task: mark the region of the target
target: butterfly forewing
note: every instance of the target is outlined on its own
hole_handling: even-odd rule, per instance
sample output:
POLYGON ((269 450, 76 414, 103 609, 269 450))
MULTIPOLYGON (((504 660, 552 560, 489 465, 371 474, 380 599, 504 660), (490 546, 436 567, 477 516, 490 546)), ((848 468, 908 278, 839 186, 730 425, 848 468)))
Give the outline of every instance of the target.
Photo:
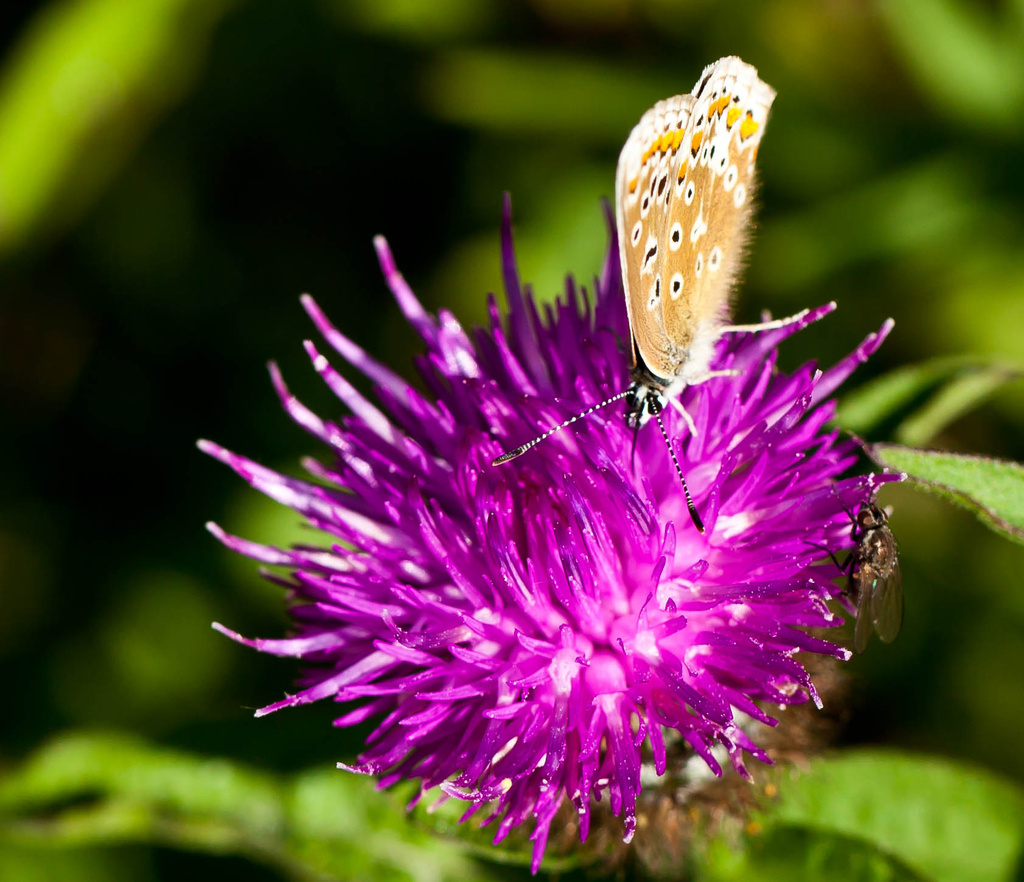
MULTIPOLYGON (((724 319, 731 285, 739 266, 750 212, 757 150, 775 92, 757 77, 756 69, 732 56, 707 67, 691 94, 661 101, 645 114, 629 138, 619 158, 616 197, 623 273, 634 348, 652 373, 668 382, 676 378, 691 357, 690 348, 696 336, 724 319)), ((707 365, 690 365, 692 371, 699 374, 707 365)))
MULTIPOLYGON (((660 270, 667 239, 665 199, 671 197, 673 181, 685 152, 683 145, 694 99, 692 95, 681 95, 659 102, 644 114, 632 131, 620 155, 616 180, 617 226, 634 360, 638 349, 646 361, 649 353, 673 352, 675 347, 668 337, 660 303, 666 292, 661 288, 660 270)), ((648 362, 653 370, 666 379, 672 376, 659 370, 660 364, 648 362)))

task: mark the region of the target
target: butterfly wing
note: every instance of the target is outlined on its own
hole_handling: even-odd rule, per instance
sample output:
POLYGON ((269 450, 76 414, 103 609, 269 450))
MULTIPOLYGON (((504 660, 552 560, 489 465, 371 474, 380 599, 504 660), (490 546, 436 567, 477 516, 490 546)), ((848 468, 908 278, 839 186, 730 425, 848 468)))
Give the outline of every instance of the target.
POLYGON ((662 261, 658 252, 664 248, 665 220, 664 199, 684 154, 683 143, 694 100, 693 95, 680 95, 659 102, 645 113, 628 138, 620 154, 616 178, 617 226, 623 279, 632 344, 633 366, 637 364, 638 353, 653 372, 668 381, 674 376, 672 351, 674 347, 668 336, 660 304, 663 294, 661 277, 652 269, 662 261))
MULTIPOLYGON (((775 92, 757 76, 756 69, 735 57, 726 57, 706 68, 691 94, 661 101, 645 114, 627 141, 619 160, 616 195, 622 269, 634 348, 655 375, 671 382, 691 357, 693 340, 703 329, 721 322, 727 310, 729 293, 740 263, 750 216, 756 155, 775 92)), ((707 368, 706 364, 690 370, 698 374, 707 368)))

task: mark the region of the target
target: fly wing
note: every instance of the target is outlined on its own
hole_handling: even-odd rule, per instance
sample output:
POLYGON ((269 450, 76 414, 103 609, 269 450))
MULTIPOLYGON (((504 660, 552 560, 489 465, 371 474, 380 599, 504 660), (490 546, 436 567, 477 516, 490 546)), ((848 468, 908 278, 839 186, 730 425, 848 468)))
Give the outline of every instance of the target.
POLYGON ((674 378, 683 357, 667 333, 661 303, 666 294, 663 274, 660 270, 667 245, 668 219, 665 200, 674 192, 670 183, 678 177, 679 167, 686 153, 683 147, 684 135, 695 99, 692 95, 681 95, 659 102, 646 112, 632 131, 620 154, 616 178, 616 212, 621 264, 635 367, 638 353, 652 373, 668 382, 674 378))
POLYGON ((869 591, 863 591, 858 602, 856 622, 854 632, 854 649, 859 654, 865 651, 869 643, 872 632, 872 621, 868 613, 869 591))
POLYGON ((887 573, 877 580, 871 591, 871 619, 881 641, 885 643, 892 643, 899 634, 902 625, 904 604, 901 573, 898 560, 894 555, 887 573))

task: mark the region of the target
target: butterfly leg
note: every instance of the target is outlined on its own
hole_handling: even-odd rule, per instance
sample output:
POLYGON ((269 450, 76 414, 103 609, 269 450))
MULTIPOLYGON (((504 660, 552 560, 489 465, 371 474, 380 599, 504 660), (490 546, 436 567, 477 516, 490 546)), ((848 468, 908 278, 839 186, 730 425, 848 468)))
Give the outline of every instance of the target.
MULTIPOLYGON (((686 423, 690 433, 691 437, 697 437, 698 433, 694 422, 690 414, 676 397, 669 397, 668 400, 671 404, 680 414, 686 423)), ((718 372, 712 372, 711 376, 718 375, 718 372)), ((733 372, 720 372, 730 374, 733 372)))
POLYGON ((748 325, 731 325, 720 328, 718 333, 761 332, 784 327, 802 320, 810 313, 810 309, 805 309, 795 314, 785 318, 748 325))

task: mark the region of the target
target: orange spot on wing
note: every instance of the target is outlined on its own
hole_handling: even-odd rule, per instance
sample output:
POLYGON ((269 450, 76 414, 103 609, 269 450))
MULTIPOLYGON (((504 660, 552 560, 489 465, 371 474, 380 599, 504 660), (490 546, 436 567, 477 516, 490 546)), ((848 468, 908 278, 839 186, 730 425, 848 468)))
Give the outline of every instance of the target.
POLYGON ((740 108, 733 106, 728 113, 726 119, 727 128, 731 128, 735 123, 741 113, 740 108))
POLYGON ((669 150, 676 134, 672 131, 667 132, 661 137, 658 150, 663 153, 669 150))
POLYGON ((682 181, 685 177, 687 171, 688 163, 685 159, 681 164, 678 175, 678 180, 682 181))
POLYGON ((740 127, 740 135, 741 139, 746 139, 752 136, 759 129, 759 125, 753 118, 752 112, 748 111, 740 127))
POLYGON ((712 103, 710 108, 709 115, 723 114, 730 101, 730 97, 727 93, 723 93, 722 97, 716 102, 712 103))
POLYGON ((672 141, 671 149, 674 154, 677 151, 682 141, 685 133, 681 129, 676 131, 672 141))
POLYGON ((631 194, 635 192, 637 188, 638 184, 638 178, 634 177, 628 184, 628 190, 631 194))
POLYGON ((660 143, 660 138, 656 138, 649 146, 644 153, 642 157, 641 164, 646 163, 653 155, 657 150, 660 143))
POLYGON ((703 132, 697 132, 693 137, 691 143, 691 155, 695 157, 699 151, 703 138, 703 132))

